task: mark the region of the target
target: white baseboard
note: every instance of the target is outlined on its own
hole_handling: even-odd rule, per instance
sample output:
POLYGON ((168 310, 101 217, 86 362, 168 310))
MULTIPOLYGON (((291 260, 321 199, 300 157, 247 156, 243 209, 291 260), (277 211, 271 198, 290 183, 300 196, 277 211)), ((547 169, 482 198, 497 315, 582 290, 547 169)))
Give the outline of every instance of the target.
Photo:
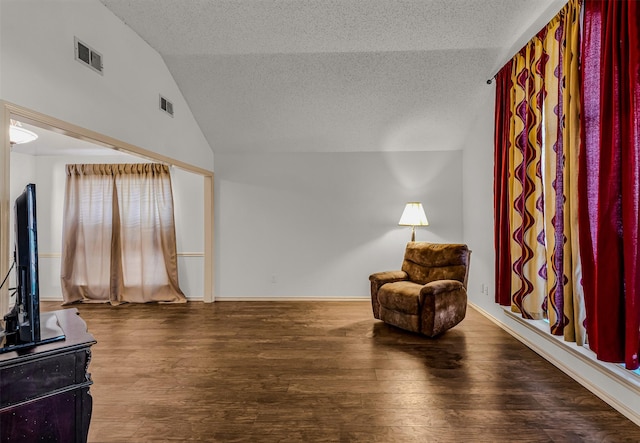
MULTIPOLYGON (((262 301, 269 302, 294 302, 307 301, 320 302, 325 301, 338 302, 366 302, 370 301, 370 296, 362 297, 232 297, 216 296, 214 302, 258 302, 262 301)), ((58 296, 41 296, 39 300, 50 302, 58 301, 62 303, 63 299, 58 296)), ((187 301, 203 302, 204 298, 203 296, 187 296, 187 301)))
POLYGON ((311 301, 316 302, 329 301, 334 302, 338 301, 343 302, 352 302, 356 301, 360 302, 365 301, 369 301, 371 297, 297 297, 233 297, 215 296, 215 302, 226 302, 230 301, 237 302, 242 301, 255 302, 264 301, 275 302, 273 301, 282 302, 290 302, 311 301))
MULTIPOLYGON (((49 302, 58 302, 62 303, 63 301, 62 297, 58 296, 40 296, 39 299, 40 301, 49 302)), ((186 297, 188 301, 197 301, 201 302, 204 300, 203 296, 196 296, 194 297, 186 297)))

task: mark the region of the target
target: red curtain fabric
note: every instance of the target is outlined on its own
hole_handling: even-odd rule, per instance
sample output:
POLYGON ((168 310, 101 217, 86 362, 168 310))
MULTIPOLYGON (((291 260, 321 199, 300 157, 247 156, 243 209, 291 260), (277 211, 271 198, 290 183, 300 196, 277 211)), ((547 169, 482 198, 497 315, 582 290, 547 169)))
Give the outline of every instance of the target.
POLYGON ((501 305, 509 306, 511 302, 511 268, 509 211, 510 207, 508 195, 509 177, 509 132, 511 116, 510 97, 510 92, 512 88, 511 74, 513 61, 511 59, 496 75, 496 84, 494 150, 494 242, 495 252, 495 301, 501 305))
POLYGON ((640 265, 639 251, 640 183, 640 7, 636 0, 586 0, 584 8, 584 31, 582 59, 582 97, 580 170, 579 179, 579 206, 580 240, 589 346, 602 361, 624 362, 629 370, 640 367, 638 356, 640 349, 640 265))

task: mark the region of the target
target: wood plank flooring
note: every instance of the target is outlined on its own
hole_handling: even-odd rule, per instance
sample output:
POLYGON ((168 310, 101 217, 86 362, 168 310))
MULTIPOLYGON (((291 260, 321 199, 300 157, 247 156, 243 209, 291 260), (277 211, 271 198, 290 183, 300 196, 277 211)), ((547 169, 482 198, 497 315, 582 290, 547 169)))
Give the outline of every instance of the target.
MULTIPOLYGON (((439 338, 429 339, 397 329, 373 319, 368 302, 219 302, 212 304, 192 302, 185 305, 75 305, 97 341, 89 369, 95 384, 91 387, 94 405, 89 438, 91 442, 163 442, 168 441, 247 442, 455 442, 640 442, 640 428, 471 308, 462 323, 439 338)), ((42 311, 61 309, 57 303, 44 302, 42 311)))

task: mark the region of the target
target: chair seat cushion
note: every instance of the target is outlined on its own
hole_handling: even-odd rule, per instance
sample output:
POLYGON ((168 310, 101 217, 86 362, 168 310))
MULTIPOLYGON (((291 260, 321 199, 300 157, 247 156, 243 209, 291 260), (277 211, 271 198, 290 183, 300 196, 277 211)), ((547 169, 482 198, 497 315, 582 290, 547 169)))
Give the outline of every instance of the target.
POLYGON ((419 314, 422 301, 422 297, 420 293, 423 286, 419 284, 408 281, 400 281, 382 285, 378 293, 378 300, 381 306, 389 310, 415 315, 419 314))

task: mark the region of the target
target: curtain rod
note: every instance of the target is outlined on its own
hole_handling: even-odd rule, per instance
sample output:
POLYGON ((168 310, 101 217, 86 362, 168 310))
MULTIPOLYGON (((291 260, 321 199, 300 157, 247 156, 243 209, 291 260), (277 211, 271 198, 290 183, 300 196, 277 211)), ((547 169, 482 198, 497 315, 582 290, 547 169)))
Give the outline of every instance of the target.
MULTIPOLYGON (((562 12, 569 2, 569 0, 567 0, 562 8, 550 19, 549 23, 558 15, 562 12)), ((493 76, 486 80, 486 85, 491 85, 494 79, 496 78, 497 74, 500 70, 493 75, 493 76)), ((580 20, 584 19, 583 18, 583 11, 581 6, 580 10, 580 20)), ((584 4, 584 0, 579 0, 580 5, 582 6, 584 4)), ((541 29, 541 30, 545 28, 548 24, 547 22, 541 29)), ((522 48, 517 51, 514 55, 518 53, 522 48)), ((537 34, 536 32, 532 38, 534 38, 537 34)), ((523 47, 527 45, 529 43, 525 43, 523 47)), ((509 59, 504 63, 508 63, 509 59)))

